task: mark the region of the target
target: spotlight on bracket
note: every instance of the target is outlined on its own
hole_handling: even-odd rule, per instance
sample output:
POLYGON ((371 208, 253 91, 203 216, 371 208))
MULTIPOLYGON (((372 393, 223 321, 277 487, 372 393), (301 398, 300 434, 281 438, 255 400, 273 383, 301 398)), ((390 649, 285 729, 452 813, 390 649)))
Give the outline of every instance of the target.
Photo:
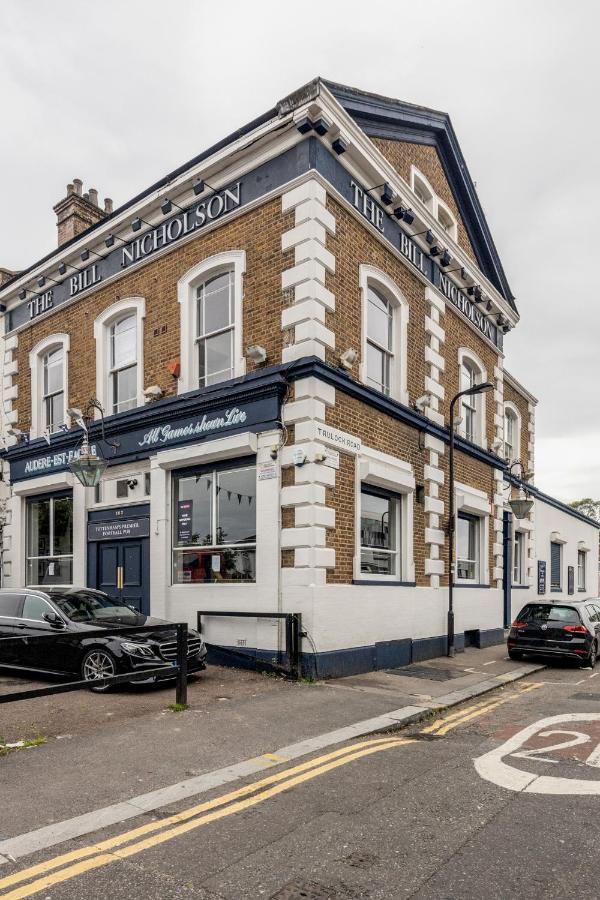
POLYGON ((246 353, 251 360, 257 364, 264 363, 267 358, 267 352, 265 348, 260 345, 256 344, 257 345, 252 345, 247 348, 246 353))
POLYGON ((383 190, 380 196, 381 201, 384 205, 388 206, 392 204, 394 197, 394 192, 392 187, 389 183, 385 182, 383 186, 383 190))
POLYGON ((193 191, 195 195, 199 195, 203 193, 205 185, 203 180, 199 180, 193 184, 193 191))
POLYGON ((351 370, 356 360, 358 355, 356 350, 352 348, 349 348, 340 355, 340 361, 343 367, 349 370, 351 370))
POLYGON ((428 392, 419 397, 414 404, 416 410, 423 413, 427 407, 431 406, 431 394, 428 392))
POLYGON ((452 262, 452 257, 446 248, 444 251, 440 260, 440 265, 444 267, 448 267, 452 262))

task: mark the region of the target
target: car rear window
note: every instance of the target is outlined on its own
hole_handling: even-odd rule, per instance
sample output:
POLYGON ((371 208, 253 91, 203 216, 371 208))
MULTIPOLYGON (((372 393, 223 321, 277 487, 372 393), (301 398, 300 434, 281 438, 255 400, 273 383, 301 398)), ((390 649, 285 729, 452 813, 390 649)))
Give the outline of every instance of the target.
POLYGON ((2 594, 4 595, 0 595, 0 616, 7 617, 17 617, 20 608, 22 597, 17 595, 2 594))
POLYGON ((576 609, 572 607, 559 605, 539 604, 529 604, 522 609, 517 618, 520 621, 555 621, 567 623, 580 623, 580 618, 576 609))

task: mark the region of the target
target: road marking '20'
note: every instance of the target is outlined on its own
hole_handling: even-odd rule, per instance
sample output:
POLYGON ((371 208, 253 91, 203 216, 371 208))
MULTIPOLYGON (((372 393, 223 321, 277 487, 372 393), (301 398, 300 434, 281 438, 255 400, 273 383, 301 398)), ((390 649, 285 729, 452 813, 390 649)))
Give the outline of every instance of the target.
MULTIPOLYGON (((544 775, 525 771, 507 763, 506 758, 521 759, 542 763, 560 763, 560 759, 553 758, 549 755, 591 742, 592 738, 587 732, 550 727, 570 723, 600 723, 600 713, 570 713, 542 719, 526 727, 495 749, 474 760, 475 767, 479 775, 489 781, 510 790, 542 794, 600 795, 600 779, 585 779, 544 775), (564 735, 568 739, 538 748, 525 748, 526 743, 537 737, 545 738, 564 735)), ((583 762, 587 766, 600 769, 600 743, 597 743, 583 762)))

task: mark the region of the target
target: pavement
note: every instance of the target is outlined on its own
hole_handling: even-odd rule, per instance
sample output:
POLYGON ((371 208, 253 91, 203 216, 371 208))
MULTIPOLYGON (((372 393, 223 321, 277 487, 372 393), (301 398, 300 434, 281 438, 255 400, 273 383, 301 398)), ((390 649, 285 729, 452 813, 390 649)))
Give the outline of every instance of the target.
MULTIPOLYGON (((395 897, 596 897, 597 796, 600 792, 600 674, 566 664, 548 669, 506 660, 502 646, 408 667, 316 684, 294 684, 252 673, 210 668, 190 689, 191 709, 181 714, 165 710, 173 695, 167 688, 142 694, 144 709, 130 720, 119 712, 131 694, 81 695, 83 704, 113 704, 114 717, 84 715, 82 731, 73 726, 70 739, 51 734, 53 697, 35 715, 50 737, 45 745, 0 757, 0 856, 0 899, 40 895, 50 900, 120 896, 139 898, 202 897, 206 900, 395 897), (127 816, 103 820, 102 815, 121 804, 127 816), (68 835, 78 817, 87 828, 68 835), (218 699, 225 686, 230 700, 218 699)), ((26 704, 0 706, 3 734, 5 713, 26 704)))

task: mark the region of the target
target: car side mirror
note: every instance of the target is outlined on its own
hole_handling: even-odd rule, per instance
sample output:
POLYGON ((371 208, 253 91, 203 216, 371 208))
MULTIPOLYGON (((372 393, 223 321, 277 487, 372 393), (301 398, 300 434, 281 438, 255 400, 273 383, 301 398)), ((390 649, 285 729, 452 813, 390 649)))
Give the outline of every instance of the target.
POLYGON ((64 628, 65 624, 61 617, 57 613, 53 611, 50 611, 43 613, 43 619, 50 624, 55 627, 64 628))

